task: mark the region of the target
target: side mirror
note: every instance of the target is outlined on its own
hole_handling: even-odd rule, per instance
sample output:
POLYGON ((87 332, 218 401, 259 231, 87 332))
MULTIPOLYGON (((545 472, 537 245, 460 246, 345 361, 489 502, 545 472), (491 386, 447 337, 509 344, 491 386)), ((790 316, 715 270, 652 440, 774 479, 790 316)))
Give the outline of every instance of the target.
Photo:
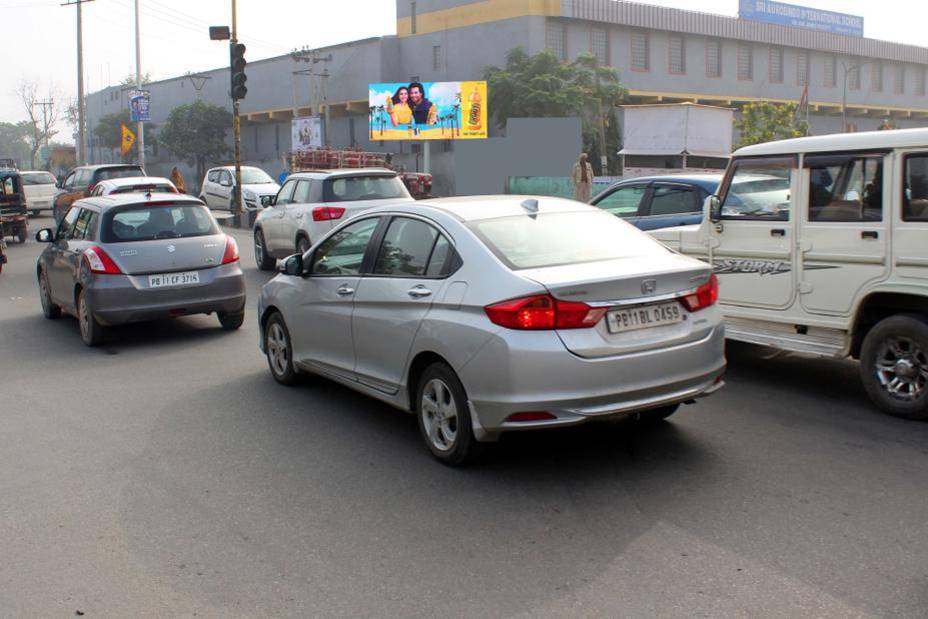
POLYGON ((271 207, 276 206, 277 202, 277 197, 278 196, 274 195, 269 197, 266 204, 266 205, 271 207))
POLYGON ((284 274, 294 276, 303 276, 303 256, 300 254, 295 254, 286 258, 282 263, 279 270, 284 274))
POLYGON ((38 231, 35 237, 36 241, 42 243, 48 243, 54 241, 54 232, 51 228, 46 228, 38 231))
POLYGON ((711 195, 706 199, 704 207, 707 212, 708 219, 713 223, 719 223, 721 220, 721 203, 720 198, 716 195, 711 195))

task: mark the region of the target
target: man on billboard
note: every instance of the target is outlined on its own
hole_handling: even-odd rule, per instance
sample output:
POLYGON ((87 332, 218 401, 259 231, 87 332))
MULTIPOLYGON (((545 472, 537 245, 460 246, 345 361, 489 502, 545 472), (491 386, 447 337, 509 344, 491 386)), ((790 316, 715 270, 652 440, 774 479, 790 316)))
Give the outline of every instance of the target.
POLYGON ((409 97, 415 123, 421 125, 434 125, 437 121, 437 110, 433 103, 426 98, 423 85, 418 82, 414 82, 409 85, 409 97))

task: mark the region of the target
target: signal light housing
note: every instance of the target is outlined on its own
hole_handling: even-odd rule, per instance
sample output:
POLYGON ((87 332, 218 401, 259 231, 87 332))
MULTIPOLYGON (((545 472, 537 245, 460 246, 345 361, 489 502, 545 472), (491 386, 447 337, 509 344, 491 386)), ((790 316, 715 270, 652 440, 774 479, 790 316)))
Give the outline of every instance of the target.
POLYGON ((247 94, 247 88, 245 84, 247 80, 247 76, 244 72, 248 62, 243 58, 247 47, 241 43, 230 43, 230 92, 232 100, 237 100, 244 99, 247 94))
POLYGON ((84 257, 92 273, 99 274, 122 274, 120 269, 104 250, 97 246, 92 246, 83 252, 84 257))

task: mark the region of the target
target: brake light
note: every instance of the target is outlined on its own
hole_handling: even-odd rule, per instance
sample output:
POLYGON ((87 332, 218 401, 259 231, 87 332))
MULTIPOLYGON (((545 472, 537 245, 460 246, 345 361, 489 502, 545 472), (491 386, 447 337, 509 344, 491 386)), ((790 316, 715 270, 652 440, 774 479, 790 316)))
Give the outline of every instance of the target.
POLYGON ((339 207, 331 207, 328 206, 324 207, 317 207, 312 210, 312 216, 314 221, 323 221, 336 220, 342 217, 345 212, 345 208, 339 207))
POLYGON ((538 295, 500 302, 486 307, 485 311, 492 323, 511 329, 528 330, 571 329, 593 327, 606 312, 606 308, 593 308, 584 303, 558 300, 548 295, 538 295))
POLYGON ((104 250, 97 246, 92 246, 84 251, 84 256, 90 267, 91 272, 98 274, 121 274, 121 270, 113 261, 104 250))
POLYGON ((682 303, 690 312, 694 312, 710 306, 716 303, 719 297, 719 285, 718 280, 715 274, 711 274, 709 280, 701 286, 693 293, 685 296, 680 299, 682 303))
POLYGON ((239 261, 240 257, 238 247, 236 242, 233 237, 226 235, 226 245, 221 264, 227 264, 239 261))

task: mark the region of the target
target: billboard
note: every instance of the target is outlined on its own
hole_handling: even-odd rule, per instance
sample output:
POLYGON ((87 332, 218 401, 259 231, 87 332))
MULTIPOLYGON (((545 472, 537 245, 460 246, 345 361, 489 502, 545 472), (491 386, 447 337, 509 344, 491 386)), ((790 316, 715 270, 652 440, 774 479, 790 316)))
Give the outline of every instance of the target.
POLYGON ((135 122, 148 122, 151 120, 150 115, 150 95, 149 91, 141 90, 129 90, 130 121, 135 122))
POLYGON ((443 82, 381 83, 369 85, 369 137, 372 141, 391 140, 428 140, 483 139, 487 137, 487 87, 485 81, 464 81, 460 82, 443 82))
POLYGON ((322 125, 320 116, 311 116, 309 117, 298 117, 293 119, 291 125, 291 147, 293 151, 305 150, 314 147, 320 147, 323 145, 322 132, 322 125))
POLYGON ((760 21, 781 25, 806 28, 832 33, 858 37, 863 37, 863 17, 805 7, 769 0, 739 0, 739 18, 747 20, 760 21))

